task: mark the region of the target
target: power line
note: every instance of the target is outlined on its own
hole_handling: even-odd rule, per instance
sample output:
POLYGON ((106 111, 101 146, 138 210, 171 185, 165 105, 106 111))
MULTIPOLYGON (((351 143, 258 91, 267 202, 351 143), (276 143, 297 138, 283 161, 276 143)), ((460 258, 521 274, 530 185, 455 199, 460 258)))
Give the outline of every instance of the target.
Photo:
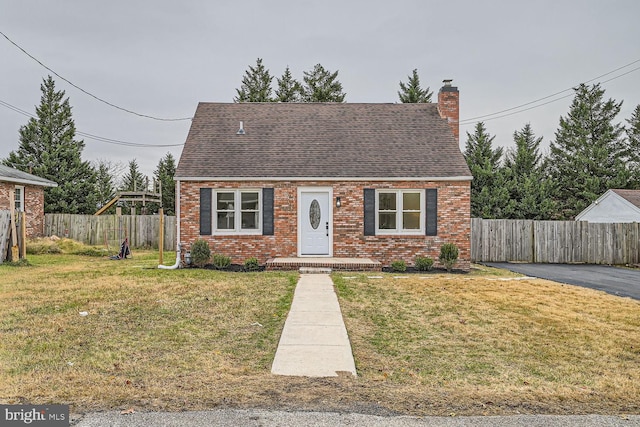
POLYGON ((5 107, 14 111, 18 113, 28 117, 34 118, 36 117, 27 112, 1 100, 0 101, 0 105, 5 106, 5 107))
POLYGON ((119 140, 103 137, 84 132, 76 131, 77 134, 86 138, 91 139, 102 142, 111 144, 118 145, 133 147, 172 147, 183 146, 185 143, 179 144, 148 144, 136 143, 119 140))
MULTIPOLYGON (((119 140, 100 136, 80 131, 76 131, 76 135, 77 134, 86 138, 110 144, 126 146, 131 147, 172 147, 183 146, 185 143, 179 144, 149 144, 137 143, 119 140)), ((0 99, 0 105, 25 116, 36 119, 37 117, 30 113, 4 101, 0 99)))
POLYGON ((44 68, 52 73, 56 76, 87 95, 107 105, 117 109, 137 116, 151 119, 159 121, 182 121, 191 120, 193 117, 173 118, 162 118, 139 113, 119 106, 103 99, 87 91, 73 83, 43 63, 12 40, 0 30, 0 34, 8 41, 26 55, 44 68))
MULTIPOLYGON (((505 114, 489 118, 482 120, 484 122, 498 119, 517 114, 547 105, 565 98, 568 98, 574 94, 570 93, 559 98, 551 100, 547 102, 540 104, 524 109, 505 114)), ((466 123, 459 123, 462 125, 476 124, 478 121, 470 121, 466 123)), ((524 105, 528 105, 531 103, 523 104, 524 105)), ((511 111, 510 110, 502 110, 505 111, 511 111)), ((498 114, 497 112, 493 114, 498 114)), ((492 115, 487 115, 490 116, 492 115)), ((482 116, 485 117, 487 116, 482 116)))
MULTIPOLYGON (((486 119, 482 121, 489 121, 505 117, 534 109, 560 100, 572 96, 574 88, 572 87, 538 99, 511 108, 488 114, 460 120, 460 125, 476 124, 478 119, 486 119), (520 110, 519 109, 562 94, 569 91, 572 91, 568 94, 544 103, 520 110), (507 114, 503 114, 514 110, 519 110, 507 114)), ((581 83, 582 84, 589 83, 628 67, 639 62, 640 62, 640 58, 625 65, 581 83)), ((606 83, 624 76, 640 69, 640 67, 637 67, 624 73, 603 81, 600 83, 606 83)))

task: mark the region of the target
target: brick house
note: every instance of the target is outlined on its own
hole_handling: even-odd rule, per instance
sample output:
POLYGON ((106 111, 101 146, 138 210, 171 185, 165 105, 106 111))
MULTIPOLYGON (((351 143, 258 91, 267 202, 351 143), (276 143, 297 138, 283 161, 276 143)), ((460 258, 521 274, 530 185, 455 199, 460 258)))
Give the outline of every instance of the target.
POLYGON ((393 260, 404 260, 411 266, 416 255, 438 258, 442 243, 453 242, 461 249, 457 268, 470 268, 470 185, 472 177, 458 144, 459 91, 447 80, 438 95, 438 103, 422 104, 297 103, 199 103, 175 174, 179 241, 187 248, 198 238, 207 239, 213 252, 231 256, 234 263, 242 263, 246 258, 255 257, 262 263, 278 257, 370 258, 388 266, 393 260))
POLYGON ((14 193, 15 206, 16 210, 25 212, 27 237, 39 237, 44 235, 44 187, 56 187, 57 183, 4 165, 0 165, 0 210, 6 210, 10 209, 10 194, 14 193))

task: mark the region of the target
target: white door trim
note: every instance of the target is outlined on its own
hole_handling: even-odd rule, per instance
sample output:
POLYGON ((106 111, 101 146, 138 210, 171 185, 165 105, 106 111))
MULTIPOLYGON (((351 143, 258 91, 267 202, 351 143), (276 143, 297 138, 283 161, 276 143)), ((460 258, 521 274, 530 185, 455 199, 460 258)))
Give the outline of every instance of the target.
POLYGON ((333 187, 298 187, 297 190, 297 257, 333 257, 333 187), (306 213, 302 214, 302 194, 306 192, 327 192, 329 197, 328 199, 329 233, 329 253, 325 255, 302 255, 302 225, 301 220, 306 213))

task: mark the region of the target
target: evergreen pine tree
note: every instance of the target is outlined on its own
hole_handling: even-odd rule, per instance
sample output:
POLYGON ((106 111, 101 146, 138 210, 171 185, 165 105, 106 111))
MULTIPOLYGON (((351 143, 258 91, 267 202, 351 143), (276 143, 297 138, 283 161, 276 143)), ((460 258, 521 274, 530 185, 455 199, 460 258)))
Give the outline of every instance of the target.
POLYGON ((630 169, 632 177, 632 182, 629 188, 640 189, 640 105, 638 105, 632 114, 631 118, 627 120, 629 126, 626 129, 628 144, 628 153, 629 163, 628 165, 630 169))
POLYGON ((36 107, 36 117, 29 119, 28 123, 19 129, 19 150, 10 153, 4 163, 13 167, 56 182, 59 186, 45 189, 45 212, 51 213, 93 214, 97 209, 97 201, 95 195, 95 172, 90 163, 81 159, 84 144, 83 140, 74 140, 76 131, 68 98, 64 99, 65 91, 55 91, 55 83, 50 75, 41 84, 42 95, 40 105, 36 107))
MULTIPOLYGON (((138 192, 147 190, 148 178, 140 172, 138 164, 136 159, 132 159, 128 164, 128 169, 125 173, 122 180, 120 191, 136 191, 138 192)), ((132 212, 135 207, 135 203, 130 209, 132 212)))
POLYGON ((519 131, 515 131, 513 135, 515 144, 515 150, 508 150, 505 154, 505 166, 513 170, 515 174, 521 176, 528 175, 535 171, 541 166, 542 158, 540 151, 540 145, 542 141, 542 137, 536 138, 530 124, 528 123, 519 131))
POLYGON ((554 204, 552 198, 552 184, 545 174, 542 154, 540 152, 541 137, 536 138, 530 124, 526 124, 521 131, 514 132, 515 150, 508 150, 505 155, 505 164, 503 170, 506 181, 506 187, 509 193, 509 200, 505 214, 505 218, 518 219, 550 219, 554 213, 554 204))
POLYGON ((176 163, 174 158, 171 153, 167 153, 165 157, 161 158, 154 173, 154 177, 157 182, 161 183, 162 193, 162 203, 165 216, 166 215, 175 215, 175 186, 174 177, 176 169, 176 163))
MULTIPOLYGON (((94 169, 96 172, 96 185, 95 192, 98 209, 103 206, 115 197, 116 191, 116 171, 118 167, 113 165, 110 161, 104 160, 99 160, 94 163, 94 169)), ((112 207, 105 213, 114 213, 116 208, 112 207)))
POLYGON ((471 213, 473 217, 488 218, 503 218, 508 202, 508 192, 505 185, 505 178, 500 166, 503 151, 502 147, 492 148, 492 144, 495 137, 488 134, 483 122, 478 122, 474 134, 467 133, 467 141, 464 155, 473 176, 471 187, 471 213))
POLYGON ((412 76, 408 76, 408 83, 399 82, 401 91, 397 92, 401 103, 430 103, 431 101, 432 93, 429 88, 423 89, 421 87, 418 74, 417 69, 413 69, 412 76))
POLYGON ((249 70, 245 72, 240 89, 236 89, 237 95, 234 99, 234 102, 268 102, 272 101, 271 94, 272 90, 271 85, 273 78, 263 64, 261 58, 257 58, 256 65, 255 67, 249 66, 249 70))
POLYGON ((138 164, 136 159, 132 159, 128 164, 128 169, 124 174, 120 188, 121 191, 146 191, 146 177, 140 172, 138 164))
POLYGON ((566 117, 561 117, 559 127, 555 134, 555 138, 550 147, 550 156, 551 174, 556 184, 555 199, 559 207, 558 216, 562 219, 572 219, 607 190, 613 188, 627 188, 630 183, 630 173, 626 165, 628 158, 629 147, 623 136, 624 128, 614 121, 621 108, 622 102, 618 103, 611 99, 604 101, 604 91, 599 84, 591 86, 581 84, 575 91, 575 96, 566 117))
POLYGON ((303 98, 303 102, 344 102, 346 94, 343 91, 342 85, 337 79, 338 71, 332 73, 319 64, 316 64, 311 72, 304 72, 303 98))
POLYGON ((275 101, 280 102, 300 102, 302 98, 302 86, 292 76, 288 65, 282 77, 277 79, 278 87, 275 92, 275 101))

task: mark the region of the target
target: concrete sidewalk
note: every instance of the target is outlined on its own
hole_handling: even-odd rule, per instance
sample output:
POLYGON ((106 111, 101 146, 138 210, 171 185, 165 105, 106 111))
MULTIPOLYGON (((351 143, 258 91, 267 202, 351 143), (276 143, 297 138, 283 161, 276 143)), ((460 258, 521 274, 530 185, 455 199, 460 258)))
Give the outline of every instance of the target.
POLYGON ((348 336, 332 281, 328 274, 302 274, 296 288, 291 308, 284 326, 271 370, 272 374, 281 375, 317 377, 338 376, 341 371, 356 376, 355 365, 348 336))

